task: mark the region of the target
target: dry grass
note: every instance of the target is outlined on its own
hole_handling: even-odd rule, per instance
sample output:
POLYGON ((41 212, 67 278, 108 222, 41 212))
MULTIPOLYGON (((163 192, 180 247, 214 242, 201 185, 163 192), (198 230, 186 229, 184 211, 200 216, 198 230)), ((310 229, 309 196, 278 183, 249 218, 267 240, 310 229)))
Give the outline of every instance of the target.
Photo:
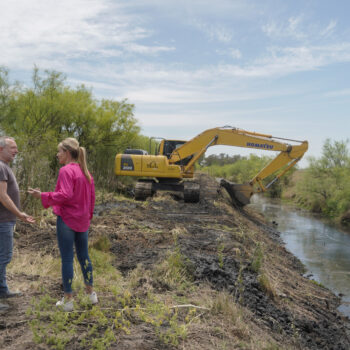
MULTIPOLYGON (((95 286, 98 293, 102 293, 107 301, 110 295, 115 295, 117 301, 130 310, 134 307, 133 300, 143 296, 142 309, 135 314, 136 319, 141 318, 140 313, 148 315, 145 322, 155 324, 158 319, 163 319, 168 312, 176 310, 177 318, 169 333, 172 338, 167 339, 165 334, 160 334, 162 341, 174 341, 179 349, 194 350, 211 349, 215 350, 230 349, 270 350, 287 349, 289 347, 278 347, 267 331, 258 325, 250 311, 235 302, 232 296, 228 293, 215 291, 208 286, 194 287, 188 288, 189 284, 188 276, 181 257, 178 251, 170 252, 166 259, 156 267, 155 271, 147 271, 140 265, 126 277, 122 277, 118 271, 111 266, 111 255, 105 251, 102 237, 94 239, 92 246, 103 248, 103 250, 91 249, 91 256, 95 271, 95 286), (165 293, 154 290, 154 278, 160 278, 174 288, 165 293), (179 290, 182 290, 182 297, 178 296, 179 290), (194 305, 193 309, 190 305, 194 305)), ((13 273, 24 273, 30 275, 39 275, 41 278, 47 276, 60 278, 60 263, 59 259, 37 253, 20 254, 16 253, 9 270, 13 273)), ((82 291, 84 286, 79 264, 75 260, 74 267, 75 277, 73 286, 76 291, 82 291)), ((175 236, 186 233, 180 227, 176 227, 173 232, 175 236)))
POLYGON ((15 281, 11 281, 10 286, 12 290, 19 290, 23 292, 32 291, 41 291, 47 280, 54 280, 60 278, 61 274, 60 262, 58 258, 55 258, 51 255, 45 255, 39 252, 19 252, 15 250, 12 260, 7 269, 9 276, 19 275, 20 276, 26 276, 23 278, 16 278, 15 281))
POLYGON ((188 331, 188 337, 181 345, 181 349, 195 350, 210 349, 215 350, 248 349, 252 350, 271 349, 288 349, 288 347, 279 347, 269 334, 256 324, 255 319, 249 310, 236 303, 231 295, 223 291, 213 291, 209 285, 205 285, 188 296, 191 304, 202 306, 209 310, 199 312, 195 321, 190 324, 188 331))
POLYGON ((30 276, 50 277, 55 278, 60 277, 61 273, 60 262, 59 258, 56 258, 51 255, 45 255, 40 252, 21 252, 15 251, 11 262, 8 267, 8 271, 11 273, 15 273, 19 274, 23 273, 30 276))
POLYGON ((258 280, 260 285, 262 289, 266 294, 267 295, 273 299, 276 297, 276 291, 271 282, 270 281, 269 277, 263 272, 259 275, 258 280))

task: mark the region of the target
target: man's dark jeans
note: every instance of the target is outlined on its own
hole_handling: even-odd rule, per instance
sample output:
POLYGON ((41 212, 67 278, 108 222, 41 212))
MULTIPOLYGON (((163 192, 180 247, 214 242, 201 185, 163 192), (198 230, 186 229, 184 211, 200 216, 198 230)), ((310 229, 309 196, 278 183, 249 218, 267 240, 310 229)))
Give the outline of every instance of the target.
POLYGON ((6 267, 10 262, 12 257, 13 247, 13 229, 16 222, 0 222, 0 293, 5 293, 9 292, 6 280, 6 267))

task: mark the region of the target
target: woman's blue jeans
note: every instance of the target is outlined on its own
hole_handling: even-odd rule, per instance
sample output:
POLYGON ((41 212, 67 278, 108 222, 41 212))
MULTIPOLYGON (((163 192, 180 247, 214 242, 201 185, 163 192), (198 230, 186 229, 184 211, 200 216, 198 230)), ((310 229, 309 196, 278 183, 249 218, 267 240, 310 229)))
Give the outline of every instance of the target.
POLYGON ((16 222, 1 222, 0 225, 0 293, 8 293, 8 288, 6 280, 6 267, 10 262, 12 257, 13 247, 13 229, 16 222))
POLYGON ((68 227, 59 215, 57 218, 57 238, 61 256, 62 270, 62 276, 64 292, 67 293, 72 293, 72 283, 74 275, 73 269, 74 251, 74 246, 75 246, 77 257, 80 264, 84 279, 85 284, 92 286, 93 284, 93 272, 91 263, 88 252, 88 231, 82 232, 77 232, 68 227))

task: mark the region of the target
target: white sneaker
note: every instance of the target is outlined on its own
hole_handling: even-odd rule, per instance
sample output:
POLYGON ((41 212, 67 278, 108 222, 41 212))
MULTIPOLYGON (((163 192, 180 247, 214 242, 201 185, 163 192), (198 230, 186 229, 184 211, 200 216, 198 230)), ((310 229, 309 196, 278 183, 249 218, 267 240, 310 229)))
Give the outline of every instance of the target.
POLYGON ((89 298, 92 304, 94 305, 98 303, 98 300, 96 292, 92 292, 89 296, 89 298))
POLYGON ((62 308, 62 310, 66 312, 72 312, 74 308, 73 301, 71 298, 69 301, 65 301, 65 299, 64 297, 56 303, 56 307, 58 307, 62 308))

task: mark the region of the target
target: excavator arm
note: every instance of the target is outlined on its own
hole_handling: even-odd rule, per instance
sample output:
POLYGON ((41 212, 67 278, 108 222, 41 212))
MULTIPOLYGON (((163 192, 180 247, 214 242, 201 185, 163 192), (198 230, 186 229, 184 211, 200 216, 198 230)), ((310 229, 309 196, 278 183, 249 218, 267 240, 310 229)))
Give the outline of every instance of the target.
POLYGON ((205 152, 210 146, 219 145, 225 145, 279 152, 279 154, 246 184, 233 184, 223 179, 222 184, 230 193, 231 197, 235 197, 242 205, 247 204, 254 191, 254 186, 258 185, 258 191, 265 191, 276 181, 300 160, 308 148, 308 142, 280 138, 265 134, 257 133, 230 127, 214 128, 205 131, 173 151, 169 159, 169 163, 177 164, 181 164, 181 160, 191 157, 191 160, 185 165, 183 165, 183 173, 191 172, 194 164, 205 152), (264 179, 279 170, 281 171, 269 184, 265 186, 262 181, 264 179), (290 141, 298 144, 294 145, 277 140, 290 141))

